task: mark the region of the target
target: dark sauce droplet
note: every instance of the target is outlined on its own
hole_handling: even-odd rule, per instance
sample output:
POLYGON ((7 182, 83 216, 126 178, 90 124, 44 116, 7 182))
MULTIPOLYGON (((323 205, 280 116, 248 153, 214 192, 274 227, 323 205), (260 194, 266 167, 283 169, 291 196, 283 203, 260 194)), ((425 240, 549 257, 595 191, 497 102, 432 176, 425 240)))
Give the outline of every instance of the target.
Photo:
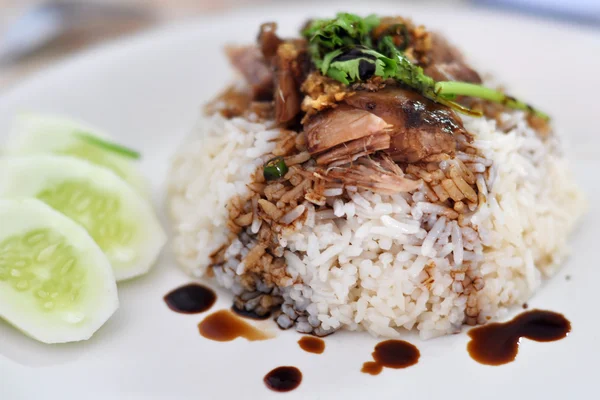
POLYGON ((233 312, 239 316, 250 319, 257 320, 264 320, 268 319, 271 315, 271 313, 267 313, 263 315, 260 315, 253 311, 248 311, 244 309, 241 309, 233 305, 231 309, 233 312))
POLYGON ((555 341, 565 338, 571 330, 571 324, 562 314, 540 310, 532 310, 519 315, 512 320, 504 323, 493 323, 472 329, 468 333, 471 339, 467 346, 468 351, 472 358, 482 364, 497 366, 514 361, 518 352, 519 342, 522 337, 540 342, 548 342, 555 341))
POLYGON ((190 314, 200 313, 206 311, 212 307, 216 300, 216 295, 214 291, 209 288, 199 284, 192 283, 175 289, 164 296, 164 300, 169 308, 174 311, 179 313, 190 314))
POLYGON ((399 340, 387 340, 377 344, 372 354, 374 361, 364 363, 361 372, 373 375, 378 375, 384 367, 396 369, 406 368, 416 364, 420 357, 420 353, 417 347, 405 341, 399 340))
POLYGON ((365 362, 362 367, 361 372, 366 373, 372 375, 377 375, 382 372, 383 366, 380 364, 376 362, 370 361, 372 362, 365 362))
POLYGON ((300 370, 295 367, 287 366, 282 366, 270 371, 264 378, 265 385, 271 390, 279 392, 288 392, 297 388, 301 384, 302 378, 302 374, 300 370))
POLYGON ((376 71, 376 66, 374 62, 369 61, 362 59, 360 60, 359 61, 359 76, 361 80, 366 80, 372 76, 376 71))
POLYGON ((305 351, 311 353, 318 354, 322 354, 325 350, 325 342, 321 339, 316 337, 308 336, 303 336, 298 342, 299 346, 305 351))
POLYGON ((220 310, 206 317, 198 326, 200 334, 204 337, 211 340, 223 342, 231 341, 241 337, 251 341, 269 340, 272 336, 255 327, 238 317, 229 310, 220 310))
POLYGON ((364 53, 367 48, 362 46, 356 46, 351 49, 333 58, 332 62, 344 62, 354 60, 358 58, 367 59, 375 61, 377 57, 372 54, 364 53))

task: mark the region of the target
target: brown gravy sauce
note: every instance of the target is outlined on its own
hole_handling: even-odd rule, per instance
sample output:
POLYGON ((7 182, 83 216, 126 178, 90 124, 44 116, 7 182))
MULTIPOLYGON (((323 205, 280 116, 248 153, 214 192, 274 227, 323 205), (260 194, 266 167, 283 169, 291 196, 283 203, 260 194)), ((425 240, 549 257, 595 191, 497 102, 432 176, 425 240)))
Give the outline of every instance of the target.
POLYGON ((378 375, 384 367, 396 369, 406 368, 416 364, 420 357, 420 353, 417 347, 405 341, 399 340, 387 340, 377 344, 372 355, 374 361, 364 362, 361 372, 373 375, 378 375))
POLYGON ((207 316, 198 326, 199 331, 202 336, 208 339, 221 342, 225 342, 234 340, 240 337, 244 338, 250 341, 258 341, 270 339, 272 336, 253 326, 234 314, 229 310, 219 310, 207 316))
POLYGON ((273 391, 282 392, 288 392, 297 388, 301 384, 302 378, 302 373, 298 368, 289 366, 283 366, 274 369, 265 376, 263 380, 266 386, 273 391))
POLYGON ((196 283, 192 283, 180 287, 173 290, 164 296, 163 298, 168 307, 175 312, 186 314, 194 314, 206 311, 212 307, 216 300, 216 295, 214 291, 207 287, 196 283))
POLYGON ((303 336, 298 342, 301 349, 307 352, 317 354, 322 354, 325 350, 325 342, 321 339, 316 337, 310 336, 303 336))
POLYGON ((468 333, 471 339, 467 346, 467 350, 472 358, 482 364, 495 366, 509 363, 515 360, 517 355, 521 338, 525 338, 540 342, 548 342, 555 341, 565 338, 571 330, 571 323, 561 314, 549 311, 537 310, 533 310, 520 314, 510 321, 502 323, 493 323, 471 329, 468 333))

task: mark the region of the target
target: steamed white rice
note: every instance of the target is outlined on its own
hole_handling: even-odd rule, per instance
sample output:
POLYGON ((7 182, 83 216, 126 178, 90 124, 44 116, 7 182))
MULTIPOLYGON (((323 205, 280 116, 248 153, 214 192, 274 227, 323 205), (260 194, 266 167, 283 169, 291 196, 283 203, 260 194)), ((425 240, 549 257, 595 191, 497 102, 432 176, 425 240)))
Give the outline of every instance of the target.
MULTIPOLYGON (((501 317, 508 307, 526 302, 545 278, 553 275, 568 254, 567 238, 585 207, 584 198, 570 175, 567 164, 553 138, 542 139, 527 124, 524 113, 515 112, 502 116, 502 125, 512 127, 508 133, 501 131, 494 120, 463 117, 466 128, 474 137, 479 156, 460 155, 482 172, 490 168, 489 178, 479 173, 477 185, 484 202, 471 219, 471 227, 463 227, 441 215, 440 206, 426 202, 422 191, 413 194, 381 195, 350 187, 330 190, 332 210, 316 212, 311 203, 304 203, 294 212, 307 213, 305 222, 282 234, 278 241, 284 247, 288 273, 293 279, 300 278, 303 284, 289 284, 280 289, 287 305, 308 312, 307 324, 328 329, 366 330, 377 336, 398 337, 402 329, 417 329, 423 339, 458 331, 463 323, 481 323, 501 317), (344 202, 337 198, 344 190, 352 201, 344 202)), ((217 114, 203 118, 175 158, 169 183, 171 211, 175 225, 174 249, 180 263, 192 276, 203 277, 210 263, 210 254, 229 242, 226 205, 233 196, 247 194, 251 175, 273 148, 278 131, 267 125, 236 118, 228 120, 217 114)), ((238 294, 242 291, 235 278, 245 270, 242 265, 233 266, 228 271, 216 273, 217 282, 238 294)), ((234 239, 226 254, 233 257, 244 249, 234 239)), ((250 229, 258 232, 258 219, 250 229)), ((296 215, 288 215, 292 222, 296 215)))

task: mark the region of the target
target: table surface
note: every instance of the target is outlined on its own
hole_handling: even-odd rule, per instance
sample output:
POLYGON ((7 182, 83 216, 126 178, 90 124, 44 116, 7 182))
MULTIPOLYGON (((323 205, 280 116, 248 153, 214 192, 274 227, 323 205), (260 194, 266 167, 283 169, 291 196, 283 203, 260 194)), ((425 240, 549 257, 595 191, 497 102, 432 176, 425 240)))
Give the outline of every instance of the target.
MULTIPOLYGON (((35 72, 89 46, 121 36, 134 33, 141 30, 206 13, 223 11, 237 7, 244 7, 274 2, 278 0, 138 0, 76 0, 81 3, 86 2, 106 3, 110 2, 147 8, 156 16, 156 21, 145 24, 133 23, 129 26, 111 26, 83 33, 79 32, 62 37, 43 49, 15 64, 0 66, 0 93, 35 72)), ((30 0, 0 0, 0 41, 3 33, 18 16, 42 1, 30 0)))

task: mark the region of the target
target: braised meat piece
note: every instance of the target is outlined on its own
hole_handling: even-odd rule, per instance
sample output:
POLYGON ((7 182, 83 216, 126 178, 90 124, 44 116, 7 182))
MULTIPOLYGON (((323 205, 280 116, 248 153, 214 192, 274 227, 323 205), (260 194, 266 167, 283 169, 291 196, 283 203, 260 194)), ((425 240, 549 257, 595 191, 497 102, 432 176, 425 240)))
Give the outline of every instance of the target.
POLYGON ((431 47, 428 53, 429 62, 423 71, 428 75, 438 81, 460 81, 480 84, 482 81, 478 73, 467 64, 462 53, 448 42, 443 36, 438 33, 431 33, 431 47))
POLYGON ((345 185, 354 186, 381 193, 391 194, 403 192, 408 192, 416 189, 423 183, 419 180, 415 180, 407 178, 400 167, 393 161, 383 154, 379 156, 365 157, 358 158, 355 162, 342 167, 329 168, 318 173, 318 177, 328 182, 340 183, 345 185))
POLYGON ((353 107, 367 111, 381 118, 391 126, 390 132, 391 142, 390 148, 386 151, 394 161, 405 162, 416 162, 431 156, 441 154, 454 154, 456 147, 456 140, 454 135, 458 133, 466 133, 459 118, 453 111, 446 107, 433 102, 413 91, 401 88, 388 88, 377 92, 358 92, 354 95, 345 99, 345 103, 353 107))
POLYGON ((261 25, 258 37, 257 39, 258 45, 266 61, 270 63, 273 57, 277 54, 277 50, 279 46, 283 41, 276 35, 277 24, 272 22, 270 23, 265 23, 261 25))
POLYGON ((480 75, 474 70, 469 67, 465 64, 457 62, 453 62, 449 63, 432 64, 424 70, 426 74, 430 76, 437 81, 457 81, 480 84, 482 81, 480 75))
POLYGON ((301 96, 300 87, 301 83, 304 78, 304 68, 302 64, 302 60, 306 52, 305 43, 289 41, 279 45, 273 61, 275 68, 275 110, 276 120, 278 124, 286 124, 292 121, 298 115, 301 110, 301 96))
POLYGON ((460 133, 466 134, 459 117, 449 108, 435 103, 408 89, 390 87, 377 92, 360 91, 345 99, 344 103, 333 109, 322 112, 311 118, 305 126, 308 143, 308 149, 311 154, 320 153, 336 146, 379 133, 385 133, 391 137, 389 148, 383 149, 394 161, 411 163, 420 161, 429 157, 441 154, 453 155, 456 149, 456 140, 454 135, 460 133))
POLYGON ((461 62, 465 61, 463 55, 458 49, 448 42, 446 38, 437 32, 431 32, 431 47, 428 54, 431 63, 440 63, 461 62))
POLYGON ((243 76, 252 89, 254 100, 271 100, 273 96, 273 87, 274 77, 272 69, 265 59, 259 48, 255 46, 243 46, 241 47, 231 47, 227 48, 227 54, 232 64, 243 76))
POLYGON ((319 113, 312 117, 305 126, 305 131, 307 138, 308 146, 308 150, 311 154, 320 153, 330 149, 337 145, 379 133, 391 127, 386 121, 373 113, 346 105, 341 105, 336 108, 319 113))
POLYGON ((228 118, 238 117, 243 115, 251 108, 252 100, 252 95, 246 90, 244 90, 231 86, 223 92, 213 101, 207 105, 206 109, 208 113, 213 113, 218 112, 225 117, 228 118))
POLYGON ((361 157, 369 155, 381 150, 389 149, 391 140, 390 135, 384 132, 375 134, 351 141, 343 143, 322 154, 317 157, 316 161, 318 165, 327 165, 331 166, 347 164, 352 162, 361 157))

